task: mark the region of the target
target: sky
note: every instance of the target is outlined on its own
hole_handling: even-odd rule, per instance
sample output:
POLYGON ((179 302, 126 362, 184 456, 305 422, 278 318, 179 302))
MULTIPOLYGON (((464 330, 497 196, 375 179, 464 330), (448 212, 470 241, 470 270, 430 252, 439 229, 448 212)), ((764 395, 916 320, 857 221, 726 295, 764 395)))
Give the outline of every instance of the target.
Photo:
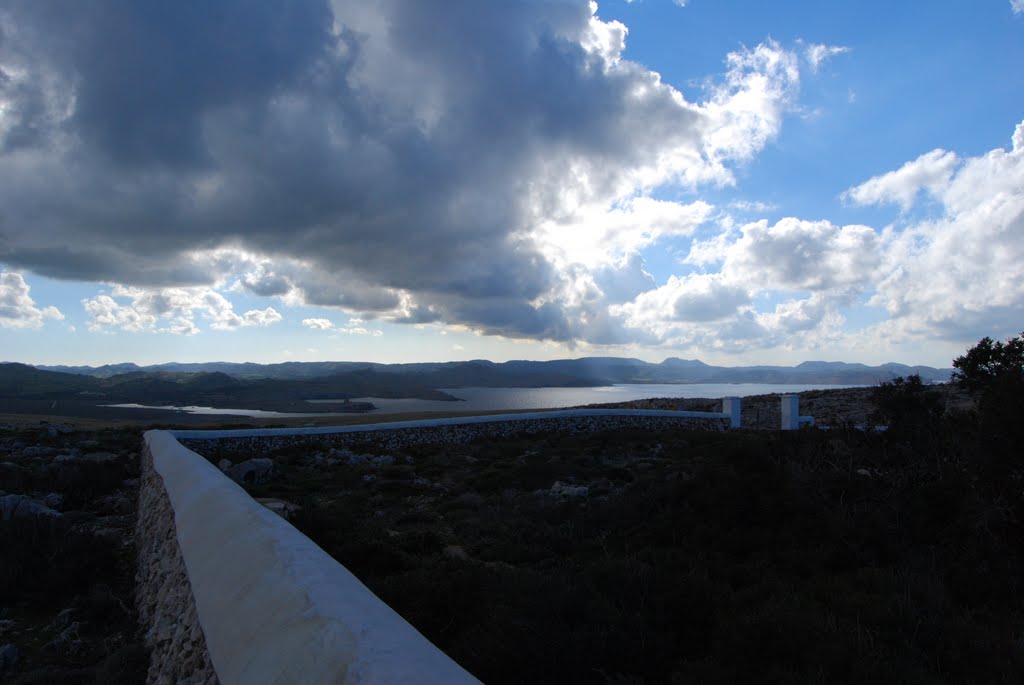
POLYGON ((674 355, 723 365, 790 364, 815 360, 946 365, 985 335, 1001 340, 1024 331, 1024 0, 939 0, 927 3, 730 0, 319 0, 166 2, 162 0, 5 0, 0 3, 0 360, 47 364, 350 360, 386 362, 628 356, 655 362, 674 355))

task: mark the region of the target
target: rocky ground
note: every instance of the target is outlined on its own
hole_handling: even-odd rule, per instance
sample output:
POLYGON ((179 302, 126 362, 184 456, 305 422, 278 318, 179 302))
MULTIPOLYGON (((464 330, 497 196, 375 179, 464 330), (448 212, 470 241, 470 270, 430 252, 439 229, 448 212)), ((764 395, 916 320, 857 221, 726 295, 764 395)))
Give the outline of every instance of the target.
POLYGON ((134 430, 79 430, 67 424, 40 422, 33 425, 0 424, 0 652, 0 682, 23 684, 144 682, 148 656, 136 627, 133 591, 135 550, 133 537, 138 486, 139 433, 134 430))
MULTIPOLYGON (((476 431, 447 430, 443 441, 432 432, 362 434, 315 446, 291 440, 196 444, 196 448, 241 482, 248 484, 266 505, 295 520, 313 535, 331 517, 357 517, 370 525, 354 543, 370 574, 380 572, 386 589, 388 568, 400 568, 425 545, 438 555, 430 563, 451 564, 478 563, 490 571, 506 563, 499 548, 529 555, 522 531, 503 528, 495 512, 525 507, 543 513, 613 499, 654 474, 686 480, 695 466, 674 465, 655 441, 648 443, 640 426, 622 425, 626 446, 609 452, 600 442, 548 425, 537 444, 510 423, 484 440, 476 431), (469 526, 467 535, 476 536, 483 525, 492 542, 467 544, 453 528, 431 527, 445 518, 469 526), (439 444, 476 446, 432 452, 439 444), (378 532, 393 545, 373 542, 378 532)), ((7 422, 0 416, 0 681, 16 683, 144 682, 148 656, 137 627, 133 590, 140 425, 107 427, 101 422, 79 421, 76 426, 36 418, 7 422)), ((871 387, 802 393, 801 412, 830 427, 872 426, 871 387)), ((779 425, 778 395, 743 398, 743 428, 772 430, 779 425)), ((720 412, 721 400, 660 398, 604 406, 720 412)), ((948 408, 964 407, 967 401, 953 386, 936 386, 948 408)), ((693 446, 695 438, 677 437, 672 440, 693 446)))
MULTIPOLYGON (((865 427, 875 425, 872 416, 874 409, 871 399, 874 386, 829 390, 816 390, 799 393, 801 415, 813 416, 818 426, 833 428, 853 426, 865 427)), ((780 394, 766 394, 742 398, 741 422, 743 428, 773 430, 781 426, 780 394)), ((658 409, 697 411, 721 411, 721 401, 699 398, 653 398, 591 406, 606 408, 658 409)), ((970 398, 954 384, 931 385, 928 389, 939 393, 947 409, 952 410, 969 408, 972 404, 970 398)))
MULTIPOLYGON (((423 430, 293 438, 197 441, 190 445, 320 545, 440 648, 485 683, 839 682, 1022 682, 1024 657, 1019 638, 1019 525, 1003 493, 985 490, 986 464, 955 462, 960 436, 935 434, 942 441, 955 438, 951 451, 924 435, 909 441, 892 431, 854 430, 873 422, 869 388, 804 394, 801 413, 814 415, 828 431, 707 431, 680 424, 595 425, 579 431, 554 421, 537 423, 528 434, 507 423, 498 432, 423 430)), ((778 426, 778 395, 746 398, 743 418, 746 428, 778 426)), ((663 399, 627 403, 632 407, 718 411, 719 401, 663 399)), ((963 399, 951 388, 937 388, 948 407, 963 399)))

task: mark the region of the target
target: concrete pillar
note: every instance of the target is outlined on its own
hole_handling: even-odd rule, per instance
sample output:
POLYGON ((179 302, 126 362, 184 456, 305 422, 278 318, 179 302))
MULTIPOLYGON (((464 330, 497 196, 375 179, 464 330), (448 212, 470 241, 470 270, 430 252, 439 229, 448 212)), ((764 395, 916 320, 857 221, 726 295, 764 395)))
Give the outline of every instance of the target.
POLYGON ((781 430, 796 430, 799 426, 799 397, 796 395, 783 395, 781 398, 781 430))
POLYGON ((781 430, 794 430, 798 429, 801 423, 814 423, 814 418, 810 416, 799 416, 799 395, 783 395, 781 398, 781 430))
POLYGON ((728 415, 731 428, 739 428, 741 425, 741 398, 737 397, 724 397, 723 404, 722 413, 728 415))

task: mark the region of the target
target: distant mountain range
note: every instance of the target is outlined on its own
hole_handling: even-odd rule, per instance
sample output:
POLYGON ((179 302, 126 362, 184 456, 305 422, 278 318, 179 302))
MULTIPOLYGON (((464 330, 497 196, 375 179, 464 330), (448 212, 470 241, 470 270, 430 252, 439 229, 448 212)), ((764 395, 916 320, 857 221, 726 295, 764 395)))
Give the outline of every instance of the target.
POLYGON ((875 367, 837 362, 806 362, 796 366, 717 367, 695 360, 669 358, 658 364, 627 358, 591 357, 578 359, 495 363, 488 361, 398 364, 380 364, 349 362, 292 362, 265 365, 217 362, 189 364, 78 366, 32 366, 15 363, 0 363, 0 410, 18 413, 76 412, 76 408, 93 408, 119 404, 162 406, 200 406, 292 412, 366 411, 374 407, 368 402, 348 402, 357 398, 411 398, 455 401, 459 398, 441 390, 468 387, 593 387, 624 383, 661 384, 730 383, 871 385, 900 376, 918 374, 926 382, 948 382, 952 369, 887 364, 875 367), (337 401, 327 403, 308 403, 310 399, 337 401))
POLYGON ((100 366, 37 366, 42 370, 103 378, 110 378, 130 373, 221 374, 240 380, 272 379, 277 380, 307 380, 334 377, 340 379, 357 372, 398 377, 421 388, 496 387, 589 387, 622 383, 734 383, 871 385, 900 376, 918 374, 926 382, 947 382, 953 369, 890 363, 877 366, 839 362, 810 361, 794 366, 760 366, 726 367, 708 365, 698 360, 669 358, 660 363, 651 363, 636 359, 609 357, 588 357, 553 361, 512 361, 501 363, 486 361, 392 364, 353 362, 290 362, 267 364, 216 362, 202 363, 172 363, 139 367, 131 363, 100 366))

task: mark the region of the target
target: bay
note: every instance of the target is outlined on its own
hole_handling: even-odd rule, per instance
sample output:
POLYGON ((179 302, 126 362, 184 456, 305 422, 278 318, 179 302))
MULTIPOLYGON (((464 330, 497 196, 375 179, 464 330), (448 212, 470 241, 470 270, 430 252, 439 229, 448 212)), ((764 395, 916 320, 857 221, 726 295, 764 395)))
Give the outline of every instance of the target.
POLYGON ((117 404, 102 405, 116 408, 139 409, 158 409, 195 415, 228 416, 243 416, 253 418, 290 418, 336 416, 349 416, 353 413, 310 412, 306 413, 294 412, 282 412, 234 408, 216 408, 196 405, 180 406, 166 405, 162 406, 148 405, 133 403, 117 404))
MULTIPOLYGON (((665 397, 670 398, 704 398, 741 397, 765 394, 783 394, 861 386, 817 384, 621 384, 599 387, 496 388, 477 387, 441 389, 462 401, 448 401, 365 397, 352 400, 372 402, 377 408, 367 413, 376 415, 419 412, 484 411, 552 409, 665 397)), ((204 406, 155 406, 139 404, 114 404, 109 406, 123 408, 160 409, 199 415, 230 415, 257 418, 287 418, 341 416, 352 416, 352 413, 308 412, 282 412, 233 408, 216 408, 204 406)), ((344 400, 307 400, 311 404, 337 403, 344 400)))
MULTIPOLYGON (((740 397, 772 393, 784 394, 823 389, 835 389, 859 386, 818 384, 771 384, 742 383, 738 384, 622 384, 600 387, 495 388, 470 387, 442 390, 464 401, 447 401, 364 397, 356 400, 372 402, 377 408, 370 414, 382 414, 435 411, 486 411, 564 408, 592 404, 600 404, 662 397, 677 398, 718 398, 734 396, 740 397)), ((308 400, 312 403, 330 403, 340 400, 308 400)))

